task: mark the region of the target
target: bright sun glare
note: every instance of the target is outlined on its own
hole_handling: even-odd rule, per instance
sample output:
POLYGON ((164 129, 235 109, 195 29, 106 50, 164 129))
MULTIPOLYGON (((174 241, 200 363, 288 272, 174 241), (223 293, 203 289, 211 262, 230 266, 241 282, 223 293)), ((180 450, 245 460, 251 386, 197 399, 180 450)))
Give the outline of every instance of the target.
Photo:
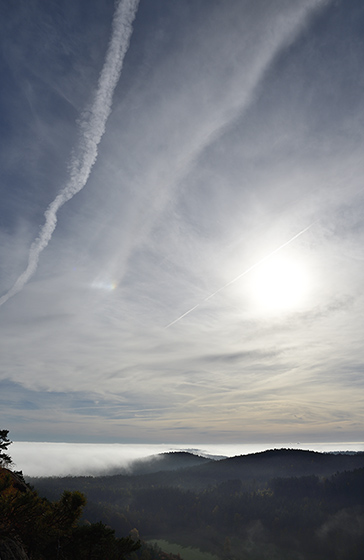
POLYGON ((297 260, 290 258, 279 256, 272 256, 254 270, 251 275, 249 284, 253 306, 265 312, 279 313, 277 312, 298 310, 303 306, 307 298, 310 284, 307 270, 303 264, 297 260))

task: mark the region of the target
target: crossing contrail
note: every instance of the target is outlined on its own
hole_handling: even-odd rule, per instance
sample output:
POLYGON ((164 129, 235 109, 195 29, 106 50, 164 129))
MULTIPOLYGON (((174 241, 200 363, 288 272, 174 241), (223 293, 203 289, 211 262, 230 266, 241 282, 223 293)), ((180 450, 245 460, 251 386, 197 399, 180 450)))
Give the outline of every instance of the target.
POLYGON ((0 306, 22 289, 36 271, 41 253, 47 246, 57 225, 57 214, 59 209, 85 186, 98 156, 98 146, 105 131, 106 123, 111 111, 113 94, 119 79, 125 55, 128 49, 132 31, 132 24, 138 8, 139 0, 120 0, 116 7, 112 24, 112 32, 104 64, 99 77, 98 84, 91 107, 82 113, 79 125, 80 129, 80 139, 75 153, 70 162, 69 178, 67 183, 48 207, 44 214, 45 218, 44 224, 41 228, 38 236, 32 244, 30 248, 27 267, 7 293, 0 298, 0 306))
POLYGON ((175 324, 188 315, 207 301, 214 297, 220 292, 240 279, 262 264, 278 252, 291 243, 296 239, 307 231, 313 226, 315 222, 304 229, 295 235, 290 239, 253 265, 218 289, 216 291, 205 298, 200 302, 164 327, 166 329, 170 327, 175 324))

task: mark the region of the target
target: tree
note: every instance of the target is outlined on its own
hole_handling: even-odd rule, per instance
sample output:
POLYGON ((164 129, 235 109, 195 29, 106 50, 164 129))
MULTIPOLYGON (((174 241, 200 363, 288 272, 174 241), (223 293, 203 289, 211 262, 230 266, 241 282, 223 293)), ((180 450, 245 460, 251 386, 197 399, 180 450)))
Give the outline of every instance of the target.
POLYGON ((57 558, 58 551, 64 543, 68 544, 72 538, 86 501, 85 496, 79 492, 73 492, 65 491, 58 502, 50 502, 46 498, 42 498, 26 484, 20 485, 17 475, 8 470, 0 468, 0 541, 9 540, 21 543, 28 555, 34 560, 44 560, 57 558))
POLYGON ((7 438, 9 431, 7 430, 0 430, 0 467, 2 467, 6 468, 12 465, 12 460, 10 456, 6 453, 8 447, 12 442, 7 438))
POLYGON ((135 541, 130 537, 119 538, 115 537, 115 531, 101 522, 84 525, 76 527, 73 531, 72 537, 64 548, 63 553, 64 557, 68 560, 103 560, 106 558, 109 560, 125 560, 125 556, 139 549, 141 545, 139 541, 135 541))
POLYGON ((33 560, 105 560, 124 560, 126 556, 141 548, 138 539, 136 543, 130 536, 116 539, 114 530, 101 523, 78 526, 87 499, 81 492, 65 490, 58 501, 52 502, 45 498, 40 497, 36 491, 26 484, 20 473, 14 472, 8 468, 12 463, 10 456, 6 453, 8 446, 12 443, 8 438, 8 430, 0 430, 0 558, 10 557, 15 558, 14 554, 19 548, 33 560))

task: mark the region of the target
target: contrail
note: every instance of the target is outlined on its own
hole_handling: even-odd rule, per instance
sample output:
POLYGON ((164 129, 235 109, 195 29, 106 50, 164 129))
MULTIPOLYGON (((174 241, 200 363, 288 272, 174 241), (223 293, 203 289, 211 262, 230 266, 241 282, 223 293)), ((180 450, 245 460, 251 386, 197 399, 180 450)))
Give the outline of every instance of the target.
POLYGON ((132 24, 138 8, 139 0, 120 0, 116 7, 112 25, 112 32, 104 64, 99 77, 98 84, 91 107, 82 113, 79 124, 80 130, 80 138, 76 154, 72 158, 70 163, 69 180, 44 213, 45 221, 38 236, 32 244, 30 248, 27 267, 7 293, 0 298, 0 306, 22 289, 36 271, 41 253, 47 246, 57 225, 57 213, 59 209, 85 186, 98 156, 98 146, 105 131, 106 122, 111 112, 113 94, 121 72, 125 55, 128 49, 132 30, 132 24))
POLYGON ((197 308, 207 301, 212 298, 220 292, 243 277, 266 261, 278 252, 291 243, 300 236, 310 229, 316 222, 314 222, 298 233, 289 240, 280 246, 263 258, 250 267, 233 279, 205 298, 200 302, 190 309, 173 321, 164 327, 166 329, 170 327, 178 322, 186 316, 191 313, 197 308))

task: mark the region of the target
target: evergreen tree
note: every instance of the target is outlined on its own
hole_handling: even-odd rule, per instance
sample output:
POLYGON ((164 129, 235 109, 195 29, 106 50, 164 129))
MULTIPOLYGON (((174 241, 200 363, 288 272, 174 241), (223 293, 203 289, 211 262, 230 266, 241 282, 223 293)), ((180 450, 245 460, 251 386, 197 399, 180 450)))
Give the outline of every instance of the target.
POLYGON ((2 467, 6 468, 12 465, 12 460, 10 456, 6 453, 8 447, 12 442, 7 438, 9 431, 7 430, 0 430, 0 467, 2 467))

